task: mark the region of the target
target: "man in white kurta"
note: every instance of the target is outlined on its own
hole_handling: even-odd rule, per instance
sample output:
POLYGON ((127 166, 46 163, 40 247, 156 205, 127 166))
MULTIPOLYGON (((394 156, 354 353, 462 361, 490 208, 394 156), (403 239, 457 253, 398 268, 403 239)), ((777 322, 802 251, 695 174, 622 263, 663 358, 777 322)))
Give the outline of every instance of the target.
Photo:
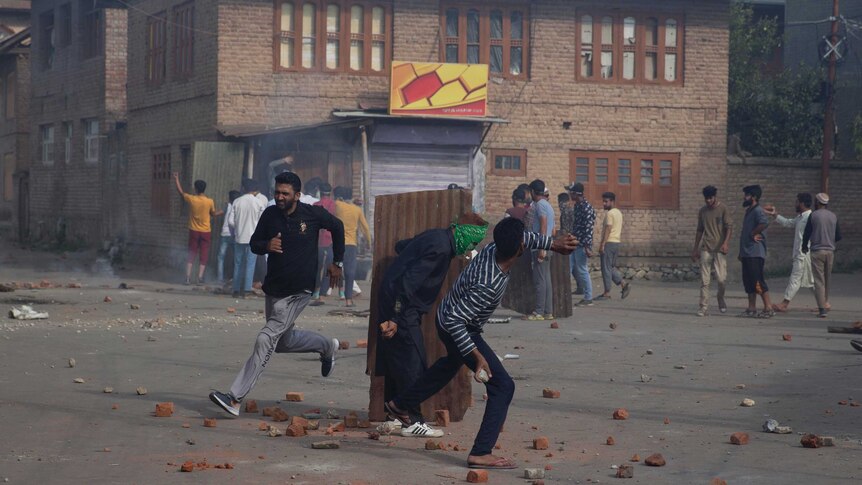
POLYGON ((784 217, 778 214, 776 208, 770 208, 767 214, 775 217, 777 223, 781 226, 794 229, 793 256, 792 271, 781 303, 773 305, 774 310, 781 312, 786 312, 791 301, 801 287, 813 288, 814 284, 810 254, 802 252, 801 248, 804 230, 811 212, 812 196, 808 193, 798 193, 796 203, 796 216, 792 218, 784 217))

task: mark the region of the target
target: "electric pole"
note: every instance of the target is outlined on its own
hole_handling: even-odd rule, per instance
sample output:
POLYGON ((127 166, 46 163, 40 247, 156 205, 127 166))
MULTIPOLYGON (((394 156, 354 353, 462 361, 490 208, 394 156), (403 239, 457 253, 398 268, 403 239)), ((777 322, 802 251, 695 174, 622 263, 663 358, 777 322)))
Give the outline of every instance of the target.
POLYGON ((834 93, 834 86, 836 73, 837 53, 837 39, 839 15, 839 0, 833 0, 833 8, 831 22, 831 34, 829 39, 830 49, 828 64, 828 70, 827 95, 824 120, 824 129, 821 174, 821 192, 828 193, 830 160, 833 148, 834 132, 834 115, 833 111, 834 93))

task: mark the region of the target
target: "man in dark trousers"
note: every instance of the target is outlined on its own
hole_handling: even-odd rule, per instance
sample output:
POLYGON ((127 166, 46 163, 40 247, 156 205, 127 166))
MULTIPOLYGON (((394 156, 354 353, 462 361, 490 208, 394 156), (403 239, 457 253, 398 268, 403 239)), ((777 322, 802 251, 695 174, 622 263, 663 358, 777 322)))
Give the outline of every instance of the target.
POLYGON ((310 301, 317 277, 319 231, 324 228, 332 233, 334 262, 329 268, 331 285, 339 282, 345 249, 343 224, 323 207, 308 205, 300 202, 302 182, 296 174, 288 172, 275 177, 275 206, 268 207, 263 213, 250 240, 251 251, 259 255, 268 254, 267 271, 262 289, 266 295, 265 309, 266 324, 258 334, 252 354, 236 378, 228 393, 213 391, 209 398, 229 414, 238 417, 241 400, 249 394, 273 353, 320 353, 321 375, 328 378, 334 365, 339 342, 336 338, 329 339, 317 333, 294 328, 295 320, 310 301))
POLYGON ((438 336, 447 349, 448 355, 440 359, 407 389, 385 404, 387 412, 406 425, 412 424, 408 410, 418 405, 438 392, 450 382, 465 364, 474 372, 474 379, 486 385, 488 400, 482 422, 467 461, 470 468, 509 469, 517 467, 511 459, 495 456, 492 452, 506 418, 509 406, 514 394, 515 385, 495 353, 482 337, 483 328, 500 303, 508 283, 512 267, 525 250, 550 250, 569 255, 578 245, 573 235, 565 235, 553 241, 550 236, 524 231, 524 222, 510 217, 502 220, 494 229, 494 241, 483 249, 460 275, 438 308, 436 318, 438 336))
MULTIPOLYGON (((394 248, 398 256, 385 273, 378 299, 378 317, 379 325, 376 368, 376 375, 385 376, 384 396, 387 401, 411 386, 426 369, 426 356, 421 324, 422 318, 432 307, 437 299, 453 258, 470 252, 486 235, 488 223, 474 213, 470 212, 460 216, 458 222, 445 229, 433 229, 425 231, 411 239, 399 241, 394 248)), ((401 429, 401 435, 409 437, 442 437, 444 433, 427 425, 417 404, 408 409, 412 424, 401 429)), ((398 427, 401 423, 395 419, 391 426, 398 427)))

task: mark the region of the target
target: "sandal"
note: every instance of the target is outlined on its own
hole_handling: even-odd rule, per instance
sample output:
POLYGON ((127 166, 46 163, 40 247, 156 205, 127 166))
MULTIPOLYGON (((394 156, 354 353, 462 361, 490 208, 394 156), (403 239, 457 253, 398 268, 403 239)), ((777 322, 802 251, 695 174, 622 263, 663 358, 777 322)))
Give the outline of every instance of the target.
POLYGON ((410 418, 409 414, 402 411, 396 410, 394 404, 389 404, 392 402, 388 401, 384 403, 384 407, 386 411, 390 416, 394 420, 396 420, 402 423, 402 425, 409 426, 413 424, 410 418))
POLYGON ((512 469, 517 468, 517 464, 513 461, 506 458, 500 458, 494 462, 490 464, 476 464, 468 463, 468 468, 477 469, 512 469))
POLYGON ((773 317, 776 313, 774 310, 770 309, 768 310, 764 310, 759 313, 758 313, 756 318, 764 319, 768 319, 773 317))
POLYGON ((756 310, 746 310, 743 312, 736 316, 742 318, 752 318, 757 317, 758 314, 757 314, 756 310))

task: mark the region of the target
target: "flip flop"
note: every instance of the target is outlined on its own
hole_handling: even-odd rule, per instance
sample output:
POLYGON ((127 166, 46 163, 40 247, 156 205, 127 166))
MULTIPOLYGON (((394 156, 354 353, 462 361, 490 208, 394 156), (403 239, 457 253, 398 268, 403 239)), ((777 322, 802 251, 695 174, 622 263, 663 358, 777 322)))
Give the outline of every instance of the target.
POLYGON ((472 464, 468 463, 468 468, 475 469, 513 469, 517 468, 517 464, 514 462, 506 458, 501 458, 496 461, 490 464, 472 464))
POLYGON ((408 414, 404 414, 395 410, 394 407, 389 404, 389 402, 384 402, 384 407, 386 411, 391 417, 400 422, 404 425, 409 426, 413 424, 408 414))

